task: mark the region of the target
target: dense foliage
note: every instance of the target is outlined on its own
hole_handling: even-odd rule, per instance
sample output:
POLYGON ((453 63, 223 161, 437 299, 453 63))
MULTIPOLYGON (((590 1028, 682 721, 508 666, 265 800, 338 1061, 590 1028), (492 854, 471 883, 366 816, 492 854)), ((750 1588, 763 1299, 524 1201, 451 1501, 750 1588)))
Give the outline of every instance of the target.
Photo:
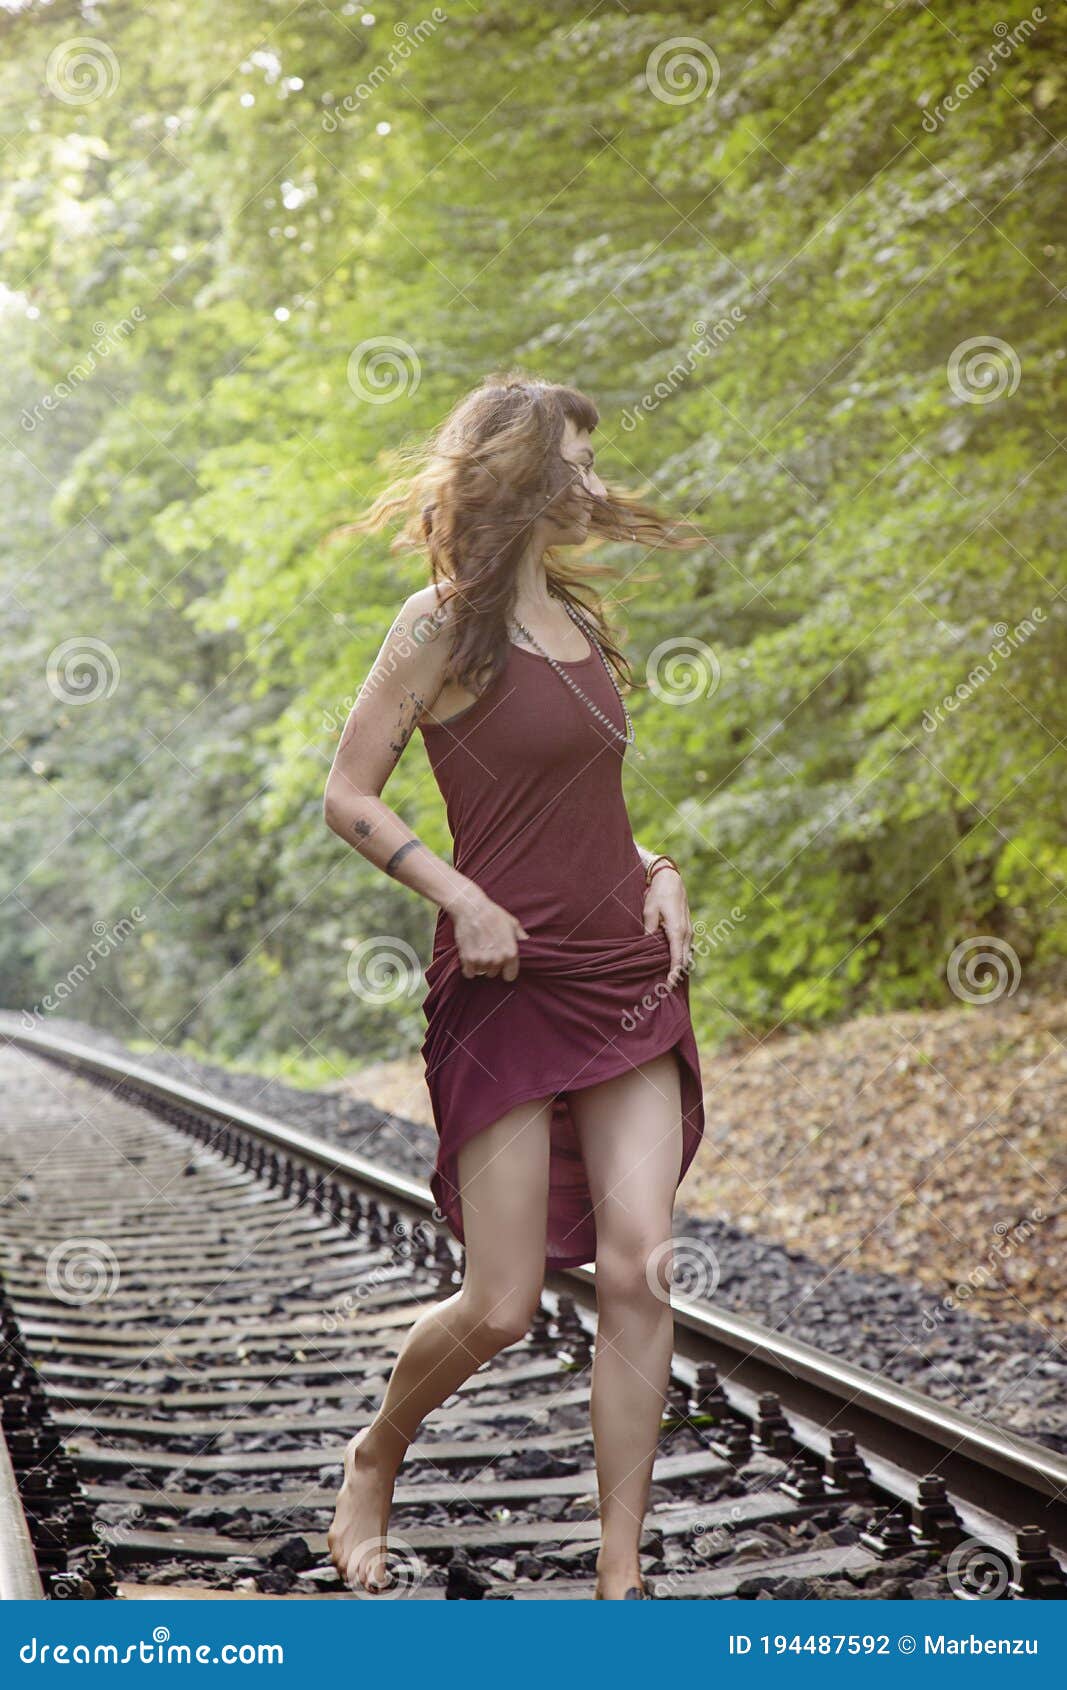
MULTIPOLYGON (((345 1059, 415 1047, 422 985, 376 1006, 349 986, 348 958, 367 937, 389 935, 427 957, 434 909, 364 863, 322 825, 322 785, 347 708, 401 600, 425 575, 378 540, 328 545, 322 537, 389 478, 395 453, 489 370, 514 363, 589 390, 602 408, 599 466, 707 525, 707 549, 651 559, 615 546, 612 604, 638 674, 664 641, 689 640, 712 685, 686 704, 661 683, 631 700, 646 761, 626 760, 636 838, 683 861, 693 911, 710 929, 690 990, 705 1035, 947 1000, 947 954, 972 934, 998 935, 1038 981, 1067 949, 1062 781, 1064 605, 1064 129, 1067 31, 1059 0, 1010 18, 994 0, 956 0, 947 18, 918 1, 783 0, 740 7, 579 6, 511 0, 411 13, 317 0, 158 0, 150 7, 53 2, 0 11, 5 162, 0 198, 0 336, 7 373, 2 678, 7 720, 2 799, 3 1001, 44 1004, 126 1033, 238 1054, 345 1059)), ((448 852, 444 813, 416 737, 384 794, 430 845, 448 852)))

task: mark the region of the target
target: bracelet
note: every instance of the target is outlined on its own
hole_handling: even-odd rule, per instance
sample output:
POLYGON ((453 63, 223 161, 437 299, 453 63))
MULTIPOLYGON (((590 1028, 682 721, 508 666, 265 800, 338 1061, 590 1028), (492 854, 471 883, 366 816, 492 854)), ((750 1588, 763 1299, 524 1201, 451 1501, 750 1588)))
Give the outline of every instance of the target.
POLYGON ((663 854, 654 858, 646 869, 646 890, 656 872, 665 867, 672 868, 680 874, 680 870, 672 858, 663 854))

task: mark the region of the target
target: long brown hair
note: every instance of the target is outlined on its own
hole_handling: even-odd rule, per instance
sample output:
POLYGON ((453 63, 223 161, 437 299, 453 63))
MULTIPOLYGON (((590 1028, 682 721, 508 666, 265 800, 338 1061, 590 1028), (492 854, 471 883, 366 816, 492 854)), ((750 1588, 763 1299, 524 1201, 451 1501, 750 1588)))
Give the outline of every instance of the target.
MULTIPOLYGON (((400 455, 411 467, 382 491, 362 517, 333 531, 331 538, 380 529, 401 515, 406 518, 390 549, 416 549, 428 553, 434 583, 448 582, 453 589, 440 602, 456 598, 450 668, 458 683, 474 693, 487 666, 494 678, 507 653, 507 621, 514 602, 518 566, 539 516, 565 522, 581 478, 560 452, 567 417, 580 429, 591 432, 600 420, 595 403, 577 389, 540 380, 514 370, 489 376, 458 403, 424 444, 406 448, 400 455)), ((606 497, 593 499, 587 491, 580 496, 591 505, 590 534, 653 548, 689 548, 707 541, 693 525, 666 517, 626 489, 606 486, 606 497)), ((600 601, 579 597, 576 588, 588 590, 593 578, 613 573, 608 565, 587 560, 562 562, 550 546, 542 558, 550 588, 590 620, 606 656, 625 685, 635 684, 600 601)))

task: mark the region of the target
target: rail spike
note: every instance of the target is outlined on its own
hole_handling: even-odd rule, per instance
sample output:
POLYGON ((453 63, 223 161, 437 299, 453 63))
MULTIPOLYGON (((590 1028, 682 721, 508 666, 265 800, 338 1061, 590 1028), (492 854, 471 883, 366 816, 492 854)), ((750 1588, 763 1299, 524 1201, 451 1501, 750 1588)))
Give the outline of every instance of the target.
POLYGON ((938 1474, 928 1474, 919 1481, 918 1498, 912 1509, 912 1517, 915 1543, 919 1546, 942 1552, 952 1549, 965 1539, 966 1532, 959 1514, 949 1498, 945 1480, 938 1474))
POLYGON ((1022 1528, 1017 1535, 1018 1572, 1010 1588, 1012 1597, 1042 1600, 1067 1600, 1067 1577, 1059 1561, 1051 1554, 1048 1536, 1043 1528, 1033 1525, 1022 1528))

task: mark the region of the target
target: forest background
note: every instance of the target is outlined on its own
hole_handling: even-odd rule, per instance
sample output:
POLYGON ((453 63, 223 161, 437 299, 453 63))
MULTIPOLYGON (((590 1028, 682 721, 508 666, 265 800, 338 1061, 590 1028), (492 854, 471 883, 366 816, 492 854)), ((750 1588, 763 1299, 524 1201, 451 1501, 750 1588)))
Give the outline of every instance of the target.
MULTIPOLYGON (((886 1010, 955 1005, 1057 984, 1067 945, 1067 815, 1062 798, 1065 475, 1065 15, 1055 0, 1017 15, 984 0, 782 0, 731 7, 490 2, 424 8, 236 0, 77 5, 57 0, 0 9, 0 346, 5 374, 0 595, 2 1003, 35 1017, 63 1013, 138 1042, 183 1046, 315 1079, 417 1048, 434 908, 370 867, 323 826, 322 790, 341 724, 400 604, 426 571, 380 539, 324 540, 390 479, 397 455, 489 371, 515 366, 586 389, 599 403, 598 468, 702 523, 709 544, 688 555, 603 547, 614 574, 602 587, 639 679, 654 653, 656 684, 630 695, 645 763, 627 757, 627 798, 638 841, 679 859, 702 933, 690 986, 697 1035, 709 1045, 886 1010)), ((422 839, 448 855, 444 810, 416 734, 384 794, 422 839)))

